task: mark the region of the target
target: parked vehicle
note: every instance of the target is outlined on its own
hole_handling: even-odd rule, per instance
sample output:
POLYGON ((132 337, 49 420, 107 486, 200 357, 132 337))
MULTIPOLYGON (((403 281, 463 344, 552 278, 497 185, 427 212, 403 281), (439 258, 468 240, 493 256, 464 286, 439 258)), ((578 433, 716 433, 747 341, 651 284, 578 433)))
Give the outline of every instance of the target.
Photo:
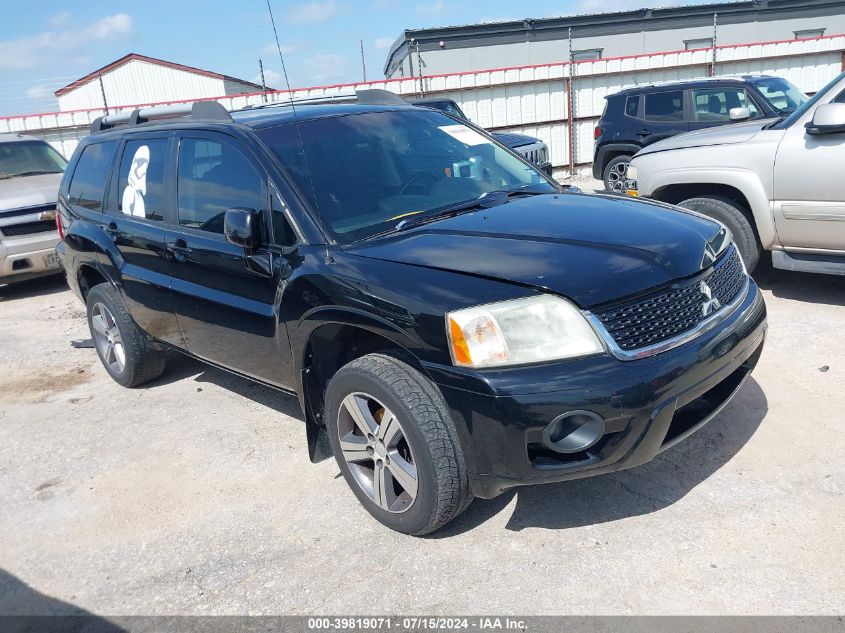
POLYGON ((154 109, 99 120, 74 153, 58 199, 65 240, 58 247, 72 289, 86 304, 91 334, 106 371, 121 385, 135 387, 162 374, 168 347, 299 397, 312 460, 326 439, 351 490, 374 517, 394 530, 419 535, 438 529, 464 510, 475 496, 491 498, 512 487, 584 477, 639 465, 698 429, 720 411, 756 365, 767 323, 762 295, 746 273, 728 232, 710 219, 655 203, 612 196, 562 194, 554 181, 478 131, 432 109, 381 104, 364 98, 359 103, 280 106, 230 113, 214 102, 195 104, 188 117, 154 109))
POLYGON ((676 204, 719 220, 730 229, 749 270, 754 270, 762 250, 771 250, 773 265, 778 268, 809 272, 845 274, 845 179, 841 176, 845 156, 845 76, 844 72, 795 111, 774 120, 756 121, 681 135, 649 146, 636 155, 628 172, 631 190, 641 196, 676 204))
MULTIPOLYGON (((489 132, 497 141, 510 148, 538 167, 548 175, 552 176, 552 166, 547 145, 542 140, 525 135, 507 132, 494 132, 489 132)), ((412 104, 439 110, 464 121, 470 121, 460 107, 454 100, 440 97, 430 97, 407 100, 412 104)))
POLYGON ((59 186, 66 163, 65 159, 49 145, 39 138, 18 134, 0 134, 0 284, 11 283, 42 275, 61 272, 55 247, 59 239, 55 222, 56 200, 59 186))
POLYGON ((603 180, 607 190, 617 193, 624 193, 627 167, 633 155, 641 149, 666 138, 691 131, 752 119, 756 120, 777 117, 793 111, 807 101, 807 97, 788 81, 779 77, 763 75, 749 75, 740 77, 716 77, 643 86, 627 89, 607 97, 604 112, 595 129, 595 145, 593 167, 594 178, 603 180))

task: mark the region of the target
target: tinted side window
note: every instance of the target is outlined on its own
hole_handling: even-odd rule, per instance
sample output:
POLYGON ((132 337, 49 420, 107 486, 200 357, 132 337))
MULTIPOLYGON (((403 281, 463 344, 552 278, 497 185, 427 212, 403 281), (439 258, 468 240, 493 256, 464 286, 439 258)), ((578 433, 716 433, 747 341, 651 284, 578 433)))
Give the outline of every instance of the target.
POLYGON ((169 149, 169 142, 165 139, 141 139, 129 141, 125 144, 119 170, 119 179, 120 193, 117 210, 126 215, 160 221, 164 220, 164 211, 166 207, 165 170, 169 149))
POLYGON ((179 147, 178 190, 178 203, 179 225, 219 233, 223 233, 223 221, 226 210, 237 207, 262 210, 262 178, 238 149, 229 143, 212 140, 183 138, 179 147))
POLYGON ((626 99, 625 110, 625 114, 630 117, 637 117, 638 113, 639 105, 639 96, 631 96, 626 99))
POLYGON ((750 110, 752 117, 758 116, 759 112, 753 101, 748 98, 744 89, 725 87, 692 90, 693 107, 698 121, 729 121, 729 113, 732 108, 746 107, 750 110))
POLYGON ((673 91, 654 93, 645 95, 645 118, 650 120, 661 121, 682 121, 684 117, 683 108, 683 91, 673 91))
POLYGON ((69 196, 71 204, 77 205, 98 212, 102 212, 103 199, 112 159, 117 142, 111 141, 86 146, 79 158, 69 186, 69 196))

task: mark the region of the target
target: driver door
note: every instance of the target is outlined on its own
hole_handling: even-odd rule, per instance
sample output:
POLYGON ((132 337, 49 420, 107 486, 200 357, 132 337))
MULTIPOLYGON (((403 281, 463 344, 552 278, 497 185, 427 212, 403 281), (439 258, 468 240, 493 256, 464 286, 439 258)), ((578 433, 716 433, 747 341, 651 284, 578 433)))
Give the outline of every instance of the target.
MULTIPOLYGON (((774 215, 778 236, 784 248, 803 248, 845 251, 845 133, 814 135, 807 133, 805 124, 814 117, 812 109, 787 129, 777 151, 774 173, 774 215)), ((845 92, 831 101, 835 103, 845 103, 845 92)))
MULTIPOLYGON (((175 226, 168 230, 166 247, 172 259, 172 293, 175 313, 188 351, 201 358, 276 385, 285 386, 290 354, 286 331, 279 319, 275 303, 282 267, 276 264, 267 239, 256 254, 268 264, 266 272, 248 264, 243 249, 227 242, 223 234, 224 216, 227 209, 236 207, 254 209, 268 217, 267 175, 262 167, 237 139, 224 134, 190 131, 178 137, 175 226)), ((267 227, 262 227, 262 235, 268 235, 267 227)))

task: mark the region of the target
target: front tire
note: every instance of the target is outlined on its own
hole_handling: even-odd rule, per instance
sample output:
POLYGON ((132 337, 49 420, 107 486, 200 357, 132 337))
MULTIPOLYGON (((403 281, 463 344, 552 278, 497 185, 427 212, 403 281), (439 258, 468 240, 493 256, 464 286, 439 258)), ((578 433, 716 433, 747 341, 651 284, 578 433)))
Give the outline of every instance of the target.
POLYGON ((332 451, 343 476, 358 499, 371 515, 387 527, 406 534, 421 535, 435 531, 453 519, 468 506, 472 499, 468 476, 454 424, 442 398, 430 381, 409 365, 391 356, 370 353, 343 366, 332 378, 326 392, 326 424, 332 451))
POLYGON ((749 274, 755 269, 759 261, 761 250, 760 242, 754 229, 745 212, 739 204, 727 198, 716 196, 710 197, 695 197, 680 202, 678 206, 697 212, 712 218, 724 224, 731 232, 735 243, 741 255, 749 274))
POLYGON ((604 168, 603 177, 605 188, 612 193, 624 194, 627 190, 627 170, 631 160, 631 156, 627 155, 615 156, 604 168))
POLYGON ((125 387, 135 387, 160 376, 165 368, 165 352, 152 348, 150 339, 135 323, 125 306, 118 291, 108 283, 101 283, 90 289, 86 298, 88 322, 93 342, 104 368, 115 381, 125 387))

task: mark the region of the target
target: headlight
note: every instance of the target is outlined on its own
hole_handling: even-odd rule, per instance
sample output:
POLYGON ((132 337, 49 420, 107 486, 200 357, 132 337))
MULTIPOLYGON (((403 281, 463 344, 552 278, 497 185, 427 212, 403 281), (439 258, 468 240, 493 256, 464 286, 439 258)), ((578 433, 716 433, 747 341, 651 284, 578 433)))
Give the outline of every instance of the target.
POLYGON ((522 364, 579 357, 604 352, 604 347, 594 331, 580 311, 568 301, 548 294, 534 297, 484 305, 452 312, 446 315, 447 330, 452 358, 454 365, 476 368, 522 364))
POLYGON ((638 196, 638 179, 637 168, 629 163, 626 173, 626 191, 629 195, 638 196))

